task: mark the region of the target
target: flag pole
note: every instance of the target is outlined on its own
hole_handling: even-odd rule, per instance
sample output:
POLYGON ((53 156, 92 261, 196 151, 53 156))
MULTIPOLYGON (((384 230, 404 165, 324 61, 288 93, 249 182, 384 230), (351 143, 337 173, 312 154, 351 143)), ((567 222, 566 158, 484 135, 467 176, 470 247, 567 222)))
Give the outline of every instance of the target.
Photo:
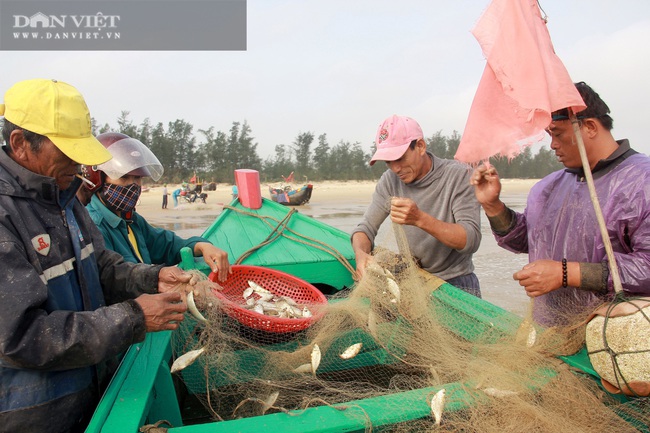
POLYGON ((610 271, 612 277, 614 289, 617 294, 623 291, 617 264, 614 255, 612 246, 596 192, 592 175, 586 152, 579 125, 579 122, 572 108, 569 108, 569 117, 573 127, 573 131, 576 138, 583 168, 588 187, 591 200, 596 216, 608 259, 610 271))

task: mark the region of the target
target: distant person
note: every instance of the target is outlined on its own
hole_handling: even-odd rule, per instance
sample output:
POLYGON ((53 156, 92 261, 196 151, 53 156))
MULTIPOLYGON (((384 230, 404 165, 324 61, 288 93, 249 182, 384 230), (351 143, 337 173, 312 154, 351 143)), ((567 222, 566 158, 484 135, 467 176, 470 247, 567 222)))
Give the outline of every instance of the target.
POLYGON ((408 117, 394 115, 386 119, 379 127, 375 141, 377 149, 370 162, 385 161, 388 168, 378 182, 370 205, 363 217, 363 221, 353 230, 352 245, 355 252, 357 272, 362 275, 371 257, 376 235, 383 221, 389 216, 393 222, 403 225, 412 256, 427 271, 476 296, 481 296, 478 278, 474 273, 472 254, 477 251, 481 240, 480 221, 480 208, 469 182, 469 173, 466 167, 455 161, 438 158, 428 151, 421 128, 416 121, 408 117))
POLYGON ((181 282, 189 282, 191 276, 178 268, 127 263, 119 254, 105 248, 102 236, 75 195, 82 182, 77 176, 81 164, 92 165, 104 163, 112 156, 91 134, 90 114, 82 96, 74 87, 56 80, 35 79, 18 82, 6 92, 0 112, 3 116, 2 133, 5 144, 0 152, 0 260, 4 265, 0 285, 0 432, 76 432, 85 430, 108 380, 107 363, 134 343, 143 341, 146 332, 176 329, 186 309, 179 293, 169 292, 181 282))
POLYGON ((183 189, 179 188, 175 190, 174 190, 172 194, 172 195, 174 206, 175 209, 178 205, 178 198, 181 194, 182 190, 183 189))
POLYGON ((162 192, 163 197, 162 200, 162 209, 167 209, 168 199, 169 192, 168 191, 167 184, 164 184, 162 192))
MULTIPOLYGON (((94 185, 94 194, 87 208, 91 217, 103 235, 106 247, 120 253, 127 261, 138 263, 175 265, 181 261, 180 250, 184 247, 189 247, 196 256, 202 256, 212 271, 217 273, 220 281, 226 280, 230 269, 227 253, 201 237, 195 236, 185 239, 179 237, 172 231, 151 226, 142 216, 137 213, 135 208, 140 196, 143 177, 151 177, 155 182, 163 175, 163 168, 156 156, 141 142, 124 134, 112 132, 97 135, 97 140, 111 153, 112 159, 102 164, 84 167, 84 174, 94 185)), ((86 189, 91 187, 86 183, 86 189)))
MULTIPOLYGON (((534 297, 533 316, 538 323, 548 326, 566 323, 584 309, 591 309, 613 296, 613 287, 604 245, 586 182, 576 139, 567 108, 552 113, 552 120, 547 130, 551 138, 550 146, 566 169, 552 173, 534 185, 529 194, 525 211, 518 213, 508 208, 500 199, 501 184, 496 170, 480 166, 473 172, 472 181, 478 199, 486 213, 498 244, 504 248, 517 253, 528 253, 530 263, 513 275, 529 296, 534 297)), ((576 115, 599 201, 620 274, 623 289, 628 296, 650 296, 650 158, 631 149, 628 140, 615 140, 611 132, 613 124, 609 108, 596 92, 583 81, 575 85, 587 107, 576 115)))

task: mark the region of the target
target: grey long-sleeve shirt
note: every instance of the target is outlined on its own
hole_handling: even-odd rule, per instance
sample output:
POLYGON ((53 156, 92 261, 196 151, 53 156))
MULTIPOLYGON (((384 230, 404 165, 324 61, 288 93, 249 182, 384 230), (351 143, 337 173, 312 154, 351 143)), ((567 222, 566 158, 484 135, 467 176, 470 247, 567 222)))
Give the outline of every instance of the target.
POLYGON ((465 229, 467 238, 466 246, 461 250, 451 249, 434 237, 417 227, 408 225, 403 226, 411 253, 419 261, 425 270, 446 280, 473 272, 472 254, 477 251, 481 241, 480 220, 480 206, 475 197, 473 188, 469 182, 471 171, 459 162, 439 158, 428 152, 433 162, 432 169, 421 179, 406 185, 391 170, 387 170, 380 179, 376 187, 371 204, 365 213, 362 221, 351 233, 364 232, 373 244, 379 228, 390 212, 390 200, 393 196, 409 198, 415 201, 419 208, 435 218, 445 222, 461 224, 465 229))

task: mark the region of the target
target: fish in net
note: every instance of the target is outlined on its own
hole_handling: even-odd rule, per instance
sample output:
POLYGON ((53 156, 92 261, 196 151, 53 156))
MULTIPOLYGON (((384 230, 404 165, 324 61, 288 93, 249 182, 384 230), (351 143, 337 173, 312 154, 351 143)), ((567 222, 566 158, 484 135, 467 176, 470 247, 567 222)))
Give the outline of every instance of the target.
POLYGON ((559 356, 573 354, 584 344, 585 316, 577 314, 570 325, 548 329, 537 328, 529 317, 504 325, 487 321, 465 323, 466 312, 455 303, 444 302, 446 297, 467 298, 474 315, 480 314, 484 302, 448 285, 442 280, 420 269, 410 255, 401 226, 393 225, 399 252, 377 247, 362 279, 349 291, 330 297, 321 314, 303 331, 278 333, 249 328, 225 312, 213 290, 219 290, 203 275, 197 275, 202 281, 193 286, 195 302, 205 320, 188 317, 173 337, 173 348, 177 359, 193 351, 202 352, 174 374, 182 383, 187 395, 201 403, 207 415, 200 422, 222 421, 280 412, 299 418, 305 409, 317 406, 330 406, 358 420, 366 431, 523 432, 634 432, 647 427, 650 421, 647 399, 620 400, 604 391, 592 377, 561 361, 559 356), (380 406, 385 419, 372 416, 362 403, 368 399, 380 406), (427 409, 417 416, 404 409, 410 407, 427 409))

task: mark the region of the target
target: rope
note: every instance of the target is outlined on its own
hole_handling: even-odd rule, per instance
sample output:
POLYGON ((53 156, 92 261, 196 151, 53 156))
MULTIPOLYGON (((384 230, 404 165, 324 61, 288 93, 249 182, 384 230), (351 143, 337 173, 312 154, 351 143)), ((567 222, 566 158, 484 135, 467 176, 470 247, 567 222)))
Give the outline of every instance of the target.
MULTIPOLYGON (((271 232, 266 239, 256 246, 252 247, 241 255, 233 264, 239 265, 249 256, 254 252, 262 247, 271 243, 277 239, 282 236, 282 232, 286 227, 292 215, 295 211, 295 209, 291 209, 283 219, 273 228, 271 232), (282 227, 282 230, 279 229, 282 227)), ((229 206, 224 206, 236 211, 240 212, 238 209, 232 208, 229 206)), ((243 210, 242 213, 246 213, 243 210)))
POLYGON ((282 220, 266 215, 261 215, 239 209, 227 205, 223 208, 245 215, 258 218, 272 229, 271 232, 264 241, 243 253, 233 264, 240 264, 255 251, 273 242, 282 236, 289 240, 309 246, 325 252, 336 258, 351 274, 354 281, 358 281, 358 277, 355 269, 345 257, 344 255, 334 248, 326 243, 297 232, 288 227, 289 220, 293 214, 297 212, 293 207, 282 220), (269 220, 276 222, 277 224, 272 224, 269 220), (290 233, 296 237, 287 234, 286 232, 290 233))
MULTIPOLYGON (((619 364, 619 355, 624 355, 644 353, 648 352, 648 349, 636 350, 632 350, 616 352, 610 347, 607 335, 607 327, 611 318, 611 314, 614 308, 619 304, 645 298, 641 297, 635 297, 627 298, 624 292, 617 292, 607 309, 604 319, 603 330, 603 348, 595 350, 589 351, 588 355, 605 352, 609 355, 616 382, 616 388, 623 389, 623 385, 632 392, 635 396, 639 397, 633 389, 629 385, 628 381, 621 372, 621 368, 619 364)), ((650 318, 640 306, 631 303, 642 315, 646 321, 650 322, 650 318)))

